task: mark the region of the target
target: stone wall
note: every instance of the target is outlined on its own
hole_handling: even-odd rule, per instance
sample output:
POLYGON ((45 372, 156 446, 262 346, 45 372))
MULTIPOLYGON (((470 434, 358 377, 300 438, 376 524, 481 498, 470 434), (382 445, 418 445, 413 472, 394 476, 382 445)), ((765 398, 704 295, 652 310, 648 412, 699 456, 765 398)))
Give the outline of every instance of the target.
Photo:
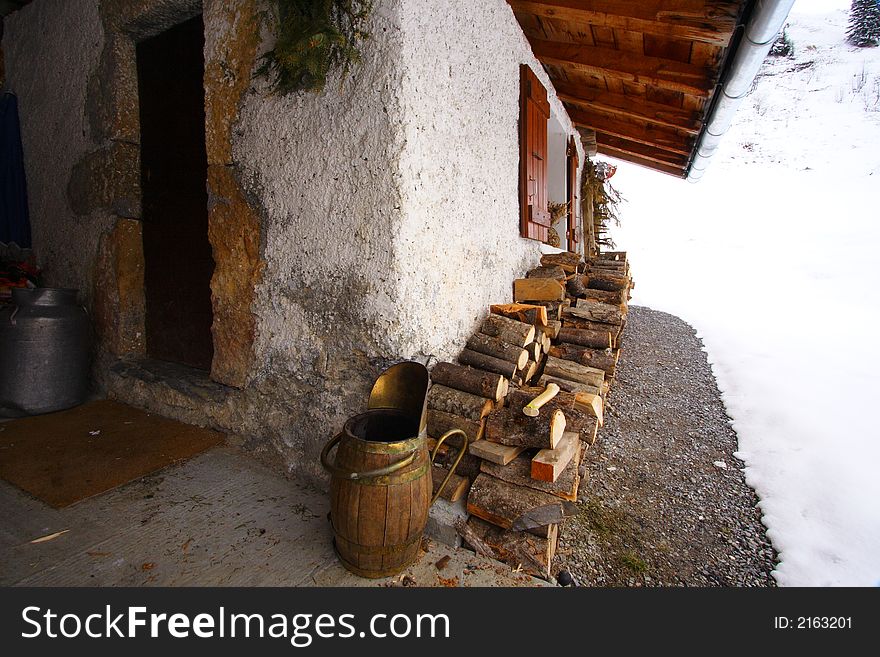
MULTIPOLYGON (((510 300, 512 280, 538 261, 538 243, 519 238, 518 179, 519 64, 525 61, 548 83, 505 0, 433 2, 429 0, 378 0, 369 22, 362 63, 344 80, 332 76, 323 93, 272 96, 265 81, 252 76, 256 58, 272 45, 271 33, 258 19, 259 0, 79 0, 39 0, 11 17, 4 42, 11 82, 20 86, 36 248, 54 284, 101 290, 92 304, 102 332, 98 377, 114 396, 187 421, 211 425, 273 445, 286 466, 320 480, 319 450, 349 416, 364 409, 371 382, 384 367, 401 359, 434 360, 454 357, 491 303, 510 300), (137 99, 132 93, 133 42, 187 18, 202 8, 205 25, 206 142, 208 151, 209 234, 218 266, 212 283, 215 354, 210 380, 184 386, 161 368, 141 369, 114 360, 142 356, 142 253, 138 253, 139 205, 137 99)), ((571 125, 551 90, 551 111, 568 131, 571 125)))

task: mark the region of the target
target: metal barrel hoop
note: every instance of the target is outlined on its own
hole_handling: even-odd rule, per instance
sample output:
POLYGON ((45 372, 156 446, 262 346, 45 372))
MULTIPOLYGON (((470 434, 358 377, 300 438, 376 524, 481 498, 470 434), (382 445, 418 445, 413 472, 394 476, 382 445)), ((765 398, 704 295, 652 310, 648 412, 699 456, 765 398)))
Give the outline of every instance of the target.
POLYGON ((415 451, 403 459, 382 468, 363 472, 354 472, 341 468, 330 462, 329 458, 329 454, 332 448, 340 442, 345 433, 340 432, 326 444, 321 453, 321 462, 324 468, 332 475, 341 479, 357 481, 386 476, 395 472, 411 464, 416 457, 417 453, 415 451))

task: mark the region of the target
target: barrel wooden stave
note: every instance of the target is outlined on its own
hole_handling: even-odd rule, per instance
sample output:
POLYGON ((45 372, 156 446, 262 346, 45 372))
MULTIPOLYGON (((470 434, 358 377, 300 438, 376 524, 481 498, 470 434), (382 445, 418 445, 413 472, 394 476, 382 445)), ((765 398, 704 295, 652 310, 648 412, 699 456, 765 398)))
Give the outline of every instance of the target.
POLYGON ((344 566, 359 575, 375 578, 397 574, 416 559, 420 548, 420 541, 426 523, 432 488, 427 447, 424 439, 412 439, 398 443, 386 443, 366 441, 346 435, 341 441, 337 450, 336 465, 346 470, 361 472, 385 467, 401 460, 416 451, 413 463, 377 482, 350 480, 333 477, 331 483, 331 515, 337 551, 344 566), (394 451, 397 446, 408 446, 412 448, 401 452, 394 451))

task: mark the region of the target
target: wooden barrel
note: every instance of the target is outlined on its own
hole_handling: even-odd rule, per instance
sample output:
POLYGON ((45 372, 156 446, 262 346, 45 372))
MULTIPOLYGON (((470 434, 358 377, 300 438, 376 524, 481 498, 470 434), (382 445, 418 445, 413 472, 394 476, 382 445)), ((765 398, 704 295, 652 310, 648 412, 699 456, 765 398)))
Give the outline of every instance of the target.
POLYGON ((346 569, 363 577, 376 578, 397 574, 413 562, 418 555, 431 499, 432 487, 429 456, 426 440, 419 433, 418 421, 400 411, 385 409, 374 409, 353 417, 346 422, 341 433, 325 449, 322 460, 331 473, 331 517, 337 554, 346 569), (339 441, 334 464, 327 463, 328 450, 339 441), (386 474, 380 471, 394 470, 386 474))

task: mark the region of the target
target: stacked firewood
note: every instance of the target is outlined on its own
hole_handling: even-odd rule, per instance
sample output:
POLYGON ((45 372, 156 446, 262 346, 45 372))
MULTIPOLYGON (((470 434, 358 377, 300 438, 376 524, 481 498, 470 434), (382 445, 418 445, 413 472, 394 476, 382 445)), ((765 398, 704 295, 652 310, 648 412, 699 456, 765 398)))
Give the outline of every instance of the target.
MULTIPOLYGON (((578 254, 565 252, 542 257, 540 266, 514 282, 514 304, 491 305, 489 314, 459 356, 459 364, 440 363, 433 368, 427 402, 428 433, 434 440, 453 427, 464 430, 470 441, 468 452, 442 493, 452 503, 466 496, 469 518, 456 527, 469 546, 539 577, 549 578, 560 524, 572 512, 585 472, 584 453, 594 442, 604 419, 604 405, 615 371, 632 283, 625 253, 605 253, 585 263, 578 254)), ((452 439, 443 463, 448 467, 462 441, 452 439)), ((442 466, 434 468, 435 490, 449 472, 442 466)))

